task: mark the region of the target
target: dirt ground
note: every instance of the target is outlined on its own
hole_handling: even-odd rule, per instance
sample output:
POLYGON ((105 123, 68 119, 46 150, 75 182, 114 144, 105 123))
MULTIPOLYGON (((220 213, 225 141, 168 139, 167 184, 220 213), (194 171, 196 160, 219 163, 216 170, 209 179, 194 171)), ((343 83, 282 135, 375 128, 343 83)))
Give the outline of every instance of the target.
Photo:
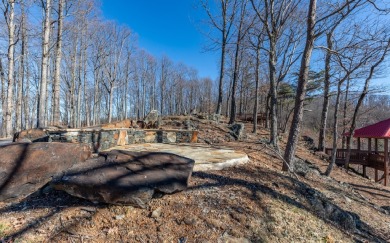
MULTIPOLYGON (((216 147, 223 146, 241 150, 247 153, 251 161, 247 164, 218 171, 193 172, 188 190, 152 200, 146 209, 124 206, 97 204, 70 196, 64 192, 56 191, 48 187, 20 202, 11 204, 0 204, 0 238, 4 242, 183 242, 390 242, 390 189, 352 172, 346 173, 342 168, 335 168, 330 178, 322 175, 328 163, 317 156, 306 148, 303 141, 298 148, 297 157, 303 160, 311 169, 305 176, 281 172, 282 162, 278 155, 264 143, 268 136, 268 132, 262 128, 257 134, 251 134, 251 124, 246 124, 246 134, 242 140, 236 141, 228 135, 226 125, 205 121, 192 121, 199 130, 199 141, 216 147), (310 199, 309 195, 321 195, 328 204, 353 215, 357 223, 356 230, 350 231, 335 221, 321 215, 310 199)), ((285 145, 282 138, 281 149, 285 145)))

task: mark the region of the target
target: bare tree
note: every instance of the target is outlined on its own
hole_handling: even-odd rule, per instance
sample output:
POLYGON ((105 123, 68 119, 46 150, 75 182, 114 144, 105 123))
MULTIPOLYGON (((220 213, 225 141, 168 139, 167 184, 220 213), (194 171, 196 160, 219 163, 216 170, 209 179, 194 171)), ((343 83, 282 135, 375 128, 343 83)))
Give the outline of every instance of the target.
POLYGON ((53 113, 54 113, 53 117, 53 121, 54 125, 60 125, 60 77, 61 69, 62 51, 63 25, 64 13, 63 9, 65 2, 65 0, 59 0, 58 3, 58 16, 57 23, 58 25, 57 30, 56 53, 55 64, 54 85, 53 83, 54 88, 53 93, 53 113))
POLYGON ((6 132, 5 130, 6 126, 6 117, 4 113, 6 112, 6 90, 5 84, 6 82, 4 73, 5 74, 3 67, 2 60, 1 56, 0 55, 0 70, 1 88, 1 96, 2 120, 2 124, 1 135, 4 136, 6 132))
POLYGON ((306 94, 306 89, 308 81, 309 68, 310 64, 311 56, 314 46, 314 41, 326 31, 329 27, 325 23, 330 18, 336 15, 340 16, 336 23, 342 20, 343 16, 349 14, 354 9, 361 5, 362 0, 346 0, 340 4, 332 5, 330 9, 324 12, 318 20, 316 17, 316 10, 317 0, 310 0, 307 21, 306 44, 302 56, 295 101, 295 106, 287 143, 284 155, 285 162, 282 170, 287 171, 294 158, 299 136, 303 114, 303 107, 306 94), (340 15, 339 12, 345 12, 344 15, 340 15))
POLYGON ((16 122, 15 127, 16 125, 16 130, 19 131, 22 129, 22 124, 23 120, 22 117, 22 112, 23 90, 23 85, 25 81, 25 61, 27 45, 26 40, 26 17, 24 5, 26 3, 21 3, 21 18, 20 22, 21 36, 22 41, 21 46, 21 50, 19 68, 19 75, 17 89, 16 115, 15 118, 16 122))
POLYGON ((112 121, 113 97, 114 93, 114 89, 117 83, 120 69, 120 61, 122 57, 124 46, 131 33, 129 29, 119 27, 112 23, 111 28, 108 29, 109 33, 107 33, 111 39, 109 43, 108 50, 110 55, 105 58, 104 73, 107 79, 107 82, 102 82, 105 88, 109 95, 108 110, 108 122, 112 121))
POLYGON ((14 110, 14 83, 15 85, 14 76, 14 57, 15 47, 17 40, 15 40, 15 24, 14 20, 15 16, 15 0, 8 0, 3 2, 4 7, 3 11, 7 25, 8 29, 8 75, 7 90, 7 94, 5 116, 5 136, 10 137, 13 131, 12 122, 12 114, 14 110))
POLYGON ((271 126, 270 137, 270 144, 278 150, 279 150, 278 139, 278 128, 277 91, 278 84, 283 80, 297 59, 294 55, 295 51, 295 46, 299 40, 293 37, 292 32, 296 36, 300 36, 300 32, 298 26, 288 33, 289 29, 285 27, 292 23, 300 1, 292 0, 265 0, 258 3, 253 0, 251 0, 252 6, 264 27, 268 42, 268 47, 267 51, 268 57, 269 75, 270 91, 269 89, 270 99, 271 126), (284 49, 279 44, 286 36, 288 36, 287 40, 287 44, 284 49), (278 58, 282 58, 282 66, 279 67, 279 71, 277 70, 278 64, 278 58), (294 46, 290 51, 290 45, 294 46))
MULTIPOLYGON (((358 114, 358 113, 367 94, 369 90, 370 81, 371 81, 379 65, 384 61, 386 56, 388 53, 390 46, 390 37, 387 37, 387 39, 384 44, 379 47, 377 51, 380 51, 379 56, 377 61, 372 64, 372 66, 370 66, 367 78, 365 80, 363 89, 360 94, 356 105, 354 111, 352 119, 352 122, 349 131, 349 135, 347 138, 347 148, 348 150, 345 163, 345 168, 349 168, 349 162, 352 144, 352 137, 356 128, 356 121, 358 114)), ((380 38, 380 42, 382 42, 383 38, 380 38)))
POLYGON ((220 14, 222 14, 218 17, 213 15, 210 9, 208 1, 202 0, 201 2, 204 9, 205 9, 213 27, 217 29, 221 34, 221 40, 215 42, 220 43, 221 49, 220 67, 218 89, 218 98, 217 103, 216 114, 221 115, 223 96, 223 83, 225 71, 225 58, 226 50, 231 32, 232 27, 234 22, 236 10, 238 5, 238 0, 218 0, 220 14))
POLYGON ((42 58, 41 73, 41 77, 39 97, 39 101, 37 121, 37 127, 45 127, 47 118, 45 117, 47 104, 47 90, 48 66, 49 56, 50 34, 51 28, 50 24, 52 3, 51 0, 46 0, 45 2, 42 0, 42 6, 44 10, 44 23, 42 39, 42 58))
POLYGON ((317 0, 310 0, 309 4, 307 22, 307 33, 305 47, 302 56, 301 64, 299 73, 298 84, 296 95, 294 113, 287 143, 284 156, 285 163, 283 163, 283 170, 285 171, 289 170, 289 164, 293 160, 297 144, 299 133, 303 112, 303 104, 305 96, 309 70, 310 61, 313 48, 314 47, 315 33, 316 16, 317 0))
POLYGON ((322 107, 321 120, 318 143, 318 150, 324 151, 325 147, 325 139, 327 123, 328 112, 329 106, 330 91, 331 81, 331 59, 333 54, 333 39, 334 33, 338 27, 350 14, 353 10, 359 6, 359 4, 355 4, 346 11, 346 13, 340 12, 341 17, 337 18, 337 15, 334 19, 335 23, 326 31, 326 40, 327 46, 325 49, 326 54, 325 57, 325 67, 324 72, 325 70, 324 85, 324 92, 323 96, 324 98, 322 107))
POLYGON ((234 62, 233 75, 232 84, 231 101, 231 105, 229 123, 230 124, 234 123, 236 118, 236 100, 235 96, 236 94, 237 84, 239 76, 239 70, 240 62, 239 64, 240 59, 239 55, 241 52, 241 48, 242 42, 246 35, 247 35, 248 31, 252 26, 254 22, 254 18, 247 18, 247 0, 243 0, 239 8, 240 9, 240 13, 238 22, 235 46, 234 62))

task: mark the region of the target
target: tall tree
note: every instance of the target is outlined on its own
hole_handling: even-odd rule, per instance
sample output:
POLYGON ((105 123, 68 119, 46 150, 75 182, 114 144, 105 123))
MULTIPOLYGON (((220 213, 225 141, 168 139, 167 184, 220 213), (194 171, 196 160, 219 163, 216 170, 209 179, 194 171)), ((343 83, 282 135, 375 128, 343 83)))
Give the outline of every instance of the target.
POLYGON ((51 0, 42 1, 42 6, 44 10, 44 21, 42 39, 42 51, 41 74, 40 88, 39 97, 38 113, 37 120, 37 127, 45 127, 47 120, 46 116, 47 98, 47 88, 49 56, 50 35, 51 27, 51 12, 52 4, 51 0))
POLYGON ((230 114, 229 123, 230 124, 234 123, 236 118, 236 92, 239 75, 240 58, 239 54, 241 53, 242 43, 243 38, 245 37, 247 33, 253 22, 253 21, 249 20, 249 23, 245 23, 247 11, 247 0, 243 0, 239 8, 240 9, 240 13, 238 21, 238 24, 236 32, 237 32, 235 46, 234 62, 233 73, 232 85, 231 102, 230 114))
POLYGON ((289 170, 289 165, 293 160, 295 153, 296 148, 303 114, 303 103, 305 98, 306 92, 306 88, 308 79, 309 69, 312 51, 314 46, 315 34, 316 14, 317 0, 310 0, 309 4, 307 20, 307 24, 306 41, 304 50, 302 56, 301 63, 298 80, 298 84, 296 93, 294 113, 287 143, 284 156, 285 163, 283 163, 283 170, 285 171, 289 170))
POLYGON ((318 145, 318 150, 324 151, 325 147, 325 137, 326 133, 327 121, 329 106, 330 91, 331 81, 331 61, 333 54, 334 56, 333 49, 333 41, 334 33, 338 27, 349 15, 355 8, 359 6, 359 4, 356 4, 350 8, 344 13, 342 12, 340 13, 341 17, 337 18, 337 15, 334 20, 333 26, 330 26, 326 32, 326 37, 325 60, 325 66, 324 70, 325 72, 324 83, 323 106, 322 104, 321 121, 319 134, 318 145))
POLYGON ((5 84, 6 83, 5 74, 2 62, 2 58, 0 56, 0 71, 1 89, 1 99, 2 117, 2 121, 1 134, 3 137, 6 133, 6 118, 5 114, 6 110, 6 92, 7 92, 5 84))
POLYGON ((15 24, 14 20, 15 16, 15 0, 7 0, 4 4, 4 14, 6 21, 8 29, 8 72, 7 93, 5 119, 5 136, 8 137, 12 136, 13 129, 12 116, 14 109, 14 82, 15 84, 14 77, 14 56, 16 40, 15 39, 15 24))
POLYGON ((268 56, 269 80, 270 87, 269 91, 270 99, 270 113, 271 119, 270 130, 270 144, 279 151, 278 138, 278 126, 277 94, 278 85, 285 77, 297 59, 294 54, 295 50, 300 34, 299 25, 295 25, 295 28, 293 28, 294 17, 298 8, 299 0, 261 0, 259 1, 251 0, 252 6, 264 27, 267 38, 268 44, 267 52, 268 56), (281 46, 281 42, 286 38, 287 36, 287 41, 285 47, 281 46), (278 58, 282 59, 282 65, 278 67, 278 58), (286 27, 290 24, 291 28, 286 27), (292 44, 293 48, 289 48, 292 44))
POLYGON ((63 9, 65 2, 65 0, 59 0, 58 3, 57 33, 56 47, 55 62, 55 70, 53 88, 54 86, 53 93, 53 124, 56 125, 60 125, 60 77, 61 71, 62 49, 63 29, 63 25, 64 13, 63 9))
POLYGON ((204 9, 205 9, 213 27, 217 29, 220 32, 221 36, 220 44, 221 48, 220 67, 218 87, 218 97, 216 110, 216 114, 221 115, 223 96, 223 83, 225 72, 225 58, 228 42, 233 24, 234 23, 235 15, 238 4, 239 1, 235 0, 218 0, 220 15, 221 13, 220 17, 214 16, 211 11, 208 1, 202 0, 202 5, 204 9))
POLYGON ((26 15, 24 6, 25 2, 21 3, 21 18, 20 22, 21 36, 22 41, 21 44, 21 50, 19 66, 19 74, 17 88, 17 93, 16 114, 15 118, 16 120, 16 130, 19 131, 22 129, 23 118, 22 117, 22 112, 23 90, 23 85, 25 82, 25 61, 27 45, 26 40, 26 15))
POLYGON ((344 15, 351 14, 352 10, 360 6, 364 0, 346 0, 335 5, 331 5, 330 9, 325 11, 319 19, 316 18, 316 12, 317 0, 310 0, 307 21, 306 41, 304 50, 302 56, 298 80, 295 102, 295 106, 287 143, 284 155, 285 162, 283 165, 283 170, 287 171, 289 167, 289 164, 293 163, 296 149, 298 142, 303 114, 303 110, 306 93, 311 56, 316 38, 317 38, 323 35, 329 27, 328 20, 335 15, 339 16, 337 20, 331 24, 340 22, 344 15), (346 14, 339 14, 344 13, 346 14))

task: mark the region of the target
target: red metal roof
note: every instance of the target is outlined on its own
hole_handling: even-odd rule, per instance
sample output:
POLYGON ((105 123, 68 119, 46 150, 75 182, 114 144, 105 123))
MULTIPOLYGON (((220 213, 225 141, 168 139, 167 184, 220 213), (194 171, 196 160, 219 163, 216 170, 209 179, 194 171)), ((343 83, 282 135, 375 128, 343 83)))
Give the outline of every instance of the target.
POLYGON ((374 124, 358 129, 355 130, 354 137, 371 138, 390 138, 390 118, 385 120, 384 120, 374 124))

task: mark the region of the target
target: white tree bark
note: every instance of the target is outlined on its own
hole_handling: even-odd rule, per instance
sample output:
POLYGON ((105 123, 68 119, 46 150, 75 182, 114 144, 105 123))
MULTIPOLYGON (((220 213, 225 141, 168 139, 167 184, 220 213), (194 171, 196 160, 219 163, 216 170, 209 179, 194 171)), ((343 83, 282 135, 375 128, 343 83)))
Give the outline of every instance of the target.
POLYGON ((56 50, 55 69, 54 80, 53 109, 54 117, 53 115, 54 120, 53 121, 54 125, 60 125, 60 74, 61 70, 62 50, 62 42, 63 36, 62 38, 63 26, 63 7, 65 3, 65 0, 59 0, 58 5, 58 22, 57 35, 56 50))
POLYGON ((7 93, 6 112, 5 117, 6 115, 6 137, 12 136, 13 129, 12 124, 12 113, 14 109, 13 99, 14 81, 14 55, 15 47, 14 49, 15 42, 15 38, 14 34, 15 30, 14 19, 14 13, 15 1, 10 0, 8 1, 9 7, 8 29, 9 31, 9 38, 8 45, 9 43, 8 52, 8 84, 7 89, 8 87, 7 93))
POLYGON ((46 120, 45 113, 46 115, 47 99, 47 75, 48 71, 49 51, 50 37, 50 33, 51 27, 50 29, 51 6, 51 0, 46 0, 46 5, 42 7, 44 7, 45 13, 44 26, 42 44, 42 54, 41 75, 40 90, 39 101, 38 112, 37 123, 37 127, 44 127, 46 120))
POLYGON ((21 28, 22 41, 21 48, 21 52, 19 68, 19 77, 17 89, 17 99, 16 120, 16 130, 19 131, 22 129, 23 118, 22 115, 23 91, 23 87, 25 80, 25 60, 27 43, 26 42, 26 21, 25 19, 26 17, 24 9, 24 3, 22 3, 21 8, 21 24, 20 28, 21 28))

